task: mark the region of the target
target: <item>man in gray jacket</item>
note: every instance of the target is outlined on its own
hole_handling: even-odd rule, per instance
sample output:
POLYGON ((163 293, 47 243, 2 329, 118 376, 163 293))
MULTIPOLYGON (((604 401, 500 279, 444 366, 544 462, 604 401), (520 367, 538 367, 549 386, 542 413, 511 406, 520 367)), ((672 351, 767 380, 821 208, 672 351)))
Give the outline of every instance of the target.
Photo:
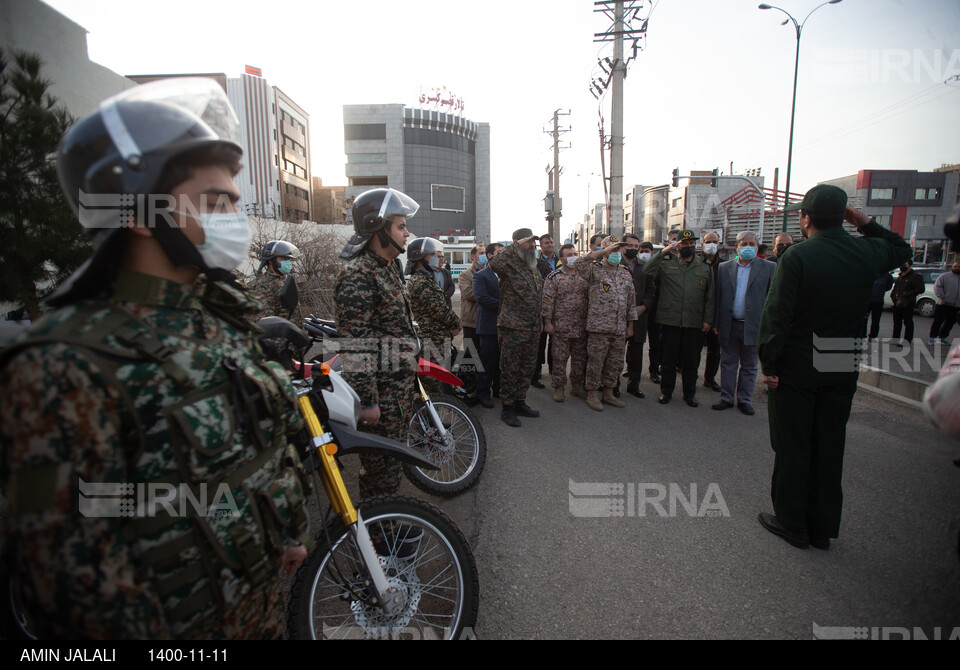
POLYGON ((955 261, 952 266, 951 271, 942 274, 935 280, 934 292, 937 299, 937 303, 933 317, 933 321, 929 335, 928 343, 932 345, 938 341, 942 344, 950 345, 949 335, 953 325, 957 322, 957 316, 960 309, 960 261, 955 261))
POLYGON ((751 415, 755 413, 751 401, 757 375, 758 361, 756 346, 761 312, 776 268, 775 263, 757 257, 758 239, 752 231, 743 231, 737 237, 737 258, 720 264, 718 268, 716 293, 717 299, 715 331, 718 335, 721 348, 721 401, 711 407, 715 410, 724 410, 734 406, 734 400, 744 414, 751 415))

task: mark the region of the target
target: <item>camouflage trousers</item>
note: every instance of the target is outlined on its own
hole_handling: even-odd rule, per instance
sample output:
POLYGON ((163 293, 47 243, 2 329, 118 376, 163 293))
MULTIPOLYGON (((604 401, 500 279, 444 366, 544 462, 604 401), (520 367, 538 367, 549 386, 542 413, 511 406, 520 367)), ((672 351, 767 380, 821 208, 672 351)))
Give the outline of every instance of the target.
POLYGON ((536 331, 528 331, 509 328, 498 328, 500 351, 500 365, 501 373, 500 392, 503 405, 507 406, 524 401, 536 367, 540 333, 536 331))
POLYGON ((553 367, 551 378, 553 388, 562 388, 566 386, 567 380, 567 362, 570 358, 570 381, 573 386, 583 386, 585 379, 585 373, 587 362, 587 337, 571 338, 555 333, 551 337, 552 345, 553 367))
POLYGON ((623 368, 626 345, 625 334, 591 333, 587 337, 587 350, 588 356, 585 379, 585 388, 589 391, 607 387, 612 388, 616 386, 623 368))
MULTIPOLYGON (((362 430, 401 442, 406 444, 408 425, 412 418, 415 399, 415 376, 411 375, 401 383, 394 384, 389 379, 389 390, 382 382, 379 388, 380 402, 379 406, 381 413, 379 423, 371 427, 357 426, 362 430)), ((361 470, 359 477, 359 495, 361 500, 374 496, 396 493, 399 488, 402 475, 402 467, 400 461, 392 457, 370 454, 360 454, 361 470)))

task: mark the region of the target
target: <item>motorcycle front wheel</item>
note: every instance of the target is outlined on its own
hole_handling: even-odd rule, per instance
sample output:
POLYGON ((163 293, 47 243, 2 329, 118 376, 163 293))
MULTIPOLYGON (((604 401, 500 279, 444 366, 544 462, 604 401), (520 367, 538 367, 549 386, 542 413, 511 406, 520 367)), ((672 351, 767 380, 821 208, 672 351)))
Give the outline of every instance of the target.
POLYGON ((394 608, 389 614, 378 604, 352 533, 338 518, 318 535, 316 547, 299 568, 291 587, 287 616, 288 635, 294 639, 457 639, 472 635, 479 604, 479 581, 475 560, 466 539, 453 521, 435 506, 414 498, 398 496, 381 496, 362 502, 360 511, 386 575, 394 608))
POLYGON ((443 396, 442 400, 432 400, 433 405, 443 425, 448 432, 447 438, 443 438, 431 419, 427 406, 419 401, 408 428, 407 445, 438 466, 438 470, 420 468, 410 464, 404 464, 404 471, 409 480, 418 488, 425 492, 442 497, 452 497, 463 493, 475 485, 479 479, 485 464, 486 450, 485 434, 479 422, 473 419, 464 403, 450 396, 443 396))

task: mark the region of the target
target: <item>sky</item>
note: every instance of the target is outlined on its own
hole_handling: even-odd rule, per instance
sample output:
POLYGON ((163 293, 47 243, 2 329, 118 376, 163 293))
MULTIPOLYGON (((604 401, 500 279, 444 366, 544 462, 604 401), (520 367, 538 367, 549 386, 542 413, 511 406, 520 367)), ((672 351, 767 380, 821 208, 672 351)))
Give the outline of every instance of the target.
MULTIPOLYGON (((131 0, 45 0, 87 30, 89 58, 121 74, 222 72, 236 78, 251 64, 310 114, 312 172, 327 185, 345 185, 342 105, 395 102, 417 107, 420 94, 443 86, 464 101, 463 117, 491 125, 491 220, 494 239, 505 239, 517 227, 546 231, 543 203, 552 156, 552 114, 560 109, 564 148, 560 153, 564 237, 594 204, 604 202, 599 120, 610 135, 610 92, 599 102, 589 92, 591 79, 603 74, 597 59, 612 55, 613 44, 593 42, 612 23, 587 0, 349 0, 288 0, 283 3, 168 0, 162 4, 131 0)), ((801 33, 791 191, 801 193, 820 181, 851 175, 862 169, 914 169, 922 171, 960 162, 960 4, 954 0, 849 0, 817 8, 823 0, 778 0, 777 5, 804 24, 801 33)), ((797 37, 784 12, 757 9, 757 0, 632 0, 649 19, 646 40, 629 66, 624 89, 624 188, 667 184, 675 167, 683 173, 718 168, 722 174, 760 168, 769 188, 779 167, 779 187, 784 189, 797 37)))

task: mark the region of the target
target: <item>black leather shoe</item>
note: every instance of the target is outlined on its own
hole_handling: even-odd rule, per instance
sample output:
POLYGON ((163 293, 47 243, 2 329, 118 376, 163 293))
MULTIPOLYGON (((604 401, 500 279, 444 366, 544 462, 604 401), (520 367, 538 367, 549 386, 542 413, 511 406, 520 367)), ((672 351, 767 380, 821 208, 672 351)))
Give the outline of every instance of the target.
POLYGON ((731 408, 735 405, 726 401, 722 401, 713 405, 712 404, 712 409, 717 410, 723 410, 731 408))
POLYGON ((539 380, 541 379, 535 379, 531 381, 531 386, 532 386, 536 388, 541 389, 545 388, 545 385, 539 380))
POLYGON ((487 408, 493 408, 494 404, 492 400, 488 398, 479 398, 479 403, 482 407, 487 408))
POLYGON ((513 408, 505 406, 501 413, 501 420, 509 426, 514 427, 520 427, 521 423, 518 418, 513 408))
POLYGON ((810 534, 809 536, 810 546, 820 550, 830 550, 830 540, 828 537, 810 534))
POLYGON ((695 408, 699 406, 699 405, 698 401, 694 398, 688 398, 684 400, 688 406, 695 408))
POLYGON ((716 392, 721 392, 721 386, 714 380, 708 380, 704 382, 704 388, 712 390, 716 392))
POLYGON ((631 394, 638 398, 644 398, 645 396, 643 392, 639 390, 638 386, 634 384, 629 384, 626 389, 627 393, 631 394))
POLYGON ((750 416, 754 415, 755 411, 751 404, 747 403, 740 403, 739 406, 740 411, 744 414, 750 416))
POLYGON ((514 409, 515 413, 521 416, 527 417, 536 418, 540 416, 540 412, 531 408, 524 402, 519 402, 514 405, 514 409))
POLYGON ((658 399, 659 404, 665 405, 669 403, 671 401, 671 397, 669 396, 663 395, 661 394, 658 399))
POLYGON ((807 531, 791 531, 783 527, 775 516, 767 513, 760 513, 758 516, 759 523, 767 530, 773 534, 779 536, 790 544, 801 549, 807 549, 810 545, 810 539, 807 531))
POLYGON ((660 384, 661 383, 661 379, 658 373, 651 373, 650 376, 650 381, 656 384, 660 384))

